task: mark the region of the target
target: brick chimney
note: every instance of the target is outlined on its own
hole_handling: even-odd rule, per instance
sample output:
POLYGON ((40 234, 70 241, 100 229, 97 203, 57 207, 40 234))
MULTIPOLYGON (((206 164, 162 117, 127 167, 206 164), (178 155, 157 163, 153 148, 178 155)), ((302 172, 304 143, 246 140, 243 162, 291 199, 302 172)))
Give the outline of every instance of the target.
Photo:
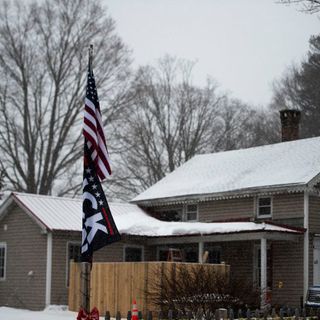
POLYGON ((281 127, 282 138, 282 142, 295 140, 299 139, 299 129, 300 123, 301 113, 299 110, 289 109, 285 109, 280 111, 281 127))

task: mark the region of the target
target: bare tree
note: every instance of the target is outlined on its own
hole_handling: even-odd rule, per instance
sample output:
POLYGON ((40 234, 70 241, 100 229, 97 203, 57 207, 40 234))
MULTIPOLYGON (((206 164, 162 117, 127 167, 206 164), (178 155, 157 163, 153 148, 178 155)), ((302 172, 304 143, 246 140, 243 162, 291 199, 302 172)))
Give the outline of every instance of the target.
POLYGON ((320 114, 320 97, 319 93, 320 81, 320 36, 318 35, 310 38, 310 49, 307 58, 303 60, 300 64, 291 66, 282 77, 282 78, 274 82, 273 95, 271 106, 273 109, 278 110, 282 108, 288 108, 299 109, 302 111, 301 128, 301 137, 311 137, 320 135, 320 128, 319 124, 320 114))
POLYGON ((108 106, 107 113, 108 121, 115 121, 121 112, 126 95, 126 90, 130 62, 128 50, 116 34, 113 20, 108 16, 98 0, 48 0, 38 4, 22 5, 17 2, 13 5, 3 1, 0 13, 0 71, 2 75, 0 82, 0 107, 1 111, 0 126, 0 163, 9 188, 19 191, 44 194, 58 193, 63 194, 73 189, 76 182, 73 178, 82 174, 79 158, 82 152, 81 123, 87 62, 87 47, 92 43, 95 49, 94 63, 102 105, 108 106))
POLYGON ((213 152, 220 151, 231 150, 274 143, 279 141, 279 135, 280 131, 279 126, 279 116, 274 112, 261 108, 255 108, 244 103, 237 99, 231 99, 225 97, 218 111, 218 116, 212 137, 212 142, 208 150, 213 152))
POLYGON ((160 59, 157 66, 144 66, 139 69, 131 89, 132 105, 125 122, 118 123, 114 130, 117 135, 118 158, 116 162, 118 166, 113 177, 113 192, 122 198, 129 198, 154 184, 165 176, 190 159, 196 154, 249 147, 278 141, 278 129, 274 129, 272 113, 262 110, 255 109, 235 99, 231 99, 225 94, 218 93, 217 85, 212 81, 208 81, 204 87, 198 87, 192 84, 192 74, 194 63, 168 56, 160 59))
POLYGON ((117 170, 119 174, 115 178, 115 183, 131 194, 137 193, 161 179, 165 174, 174 170, 180 165, 189 159, 195 154, 201 152, 211 143, 210 138, 216 115, 216 111, 222 99, 217 93, 217 86, 210 81, 204 88, 199 88, 191 84, 193 63, 167 56, 159 60, 158 67, 145 66, 139 69, 132 87, 134 98, 130 116, 117 132, 121 148, 119 162, 122 166, 122 170, 117 170))
POLYGON ((319 12, 320 8, 320 0, 280 0, 277 2, 284 4, 295 4, 299 5, 302 11, 313 14, 319 12))

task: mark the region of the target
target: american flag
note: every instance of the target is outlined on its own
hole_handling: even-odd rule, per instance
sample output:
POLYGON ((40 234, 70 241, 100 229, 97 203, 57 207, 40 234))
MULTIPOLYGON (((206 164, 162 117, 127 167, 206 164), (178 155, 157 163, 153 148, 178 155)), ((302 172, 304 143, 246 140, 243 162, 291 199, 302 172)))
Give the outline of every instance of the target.
POLYGON ((84 122, 83 133, 85 138, 84 149, 83 197, 82 241, 81 252, 81 261, 91 261, 93 252, 108 244, 120 240, 120 235, 114 221, 100 182, 107 176, 111 174, 110 162, 104 135, 99 102, 93 72, 89 66, 85 103, 84 122))
POLYGON ((101 181, 111 174, 110 161, 105 139, 98 96, 94 76, 92 70, 89 70, 88 73, 87 85, 85 102, 84 121, 83 133, 87 141, 87 145, 89 149, 90 154, 98 175, 101 181))

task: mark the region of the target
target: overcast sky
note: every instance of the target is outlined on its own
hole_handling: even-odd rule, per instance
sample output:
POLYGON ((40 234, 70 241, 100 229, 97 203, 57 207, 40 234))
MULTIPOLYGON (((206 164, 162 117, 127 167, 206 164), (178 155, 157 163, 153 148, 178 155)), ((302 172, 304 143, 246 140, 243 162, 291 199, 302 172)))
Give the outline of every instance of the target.
POLYGON ((194 74, 194 83, 202 85, 208 75, 216 79, 222 89, 230 92, 233 96, 257 105, 266 105, 270 100, 272 92, 271 82, 283 73, 286 67, 294 62, 298 62, 306 55, 310 35, 319 33, 320 21, 316 15, 310 15, 298 11, 296 6, 287 6, 279 4, 272 0, 104 0, 112 17, 115 19, 118 33, 132 50, 135 65, 142 64, 154 64, 157 59, 167 53, 178 57, 197 61, 194 74))

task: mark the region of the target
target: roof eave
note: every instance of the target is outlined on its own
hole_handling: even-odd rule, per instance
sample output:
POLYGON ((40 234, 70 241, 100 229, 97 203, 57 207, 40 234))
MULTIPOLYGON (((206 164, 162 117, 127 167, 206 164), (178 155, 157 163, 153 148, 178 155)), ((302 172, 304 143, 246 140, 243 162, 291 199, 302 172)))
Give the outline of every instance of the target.
MULTIPOLYGON (((295 184, 276 186, 272 186, 256 187, 230 191, 224 192, 220 192, 204 194, 194 194, 178 196, 170 197, 136 200, 132 200, 131 203, 146 207, 151 207, 165 205, 172 205, 196 202, 203 202, 215 200, 219 200, 236 198, 240 198, 251 197, 257 195, 261 195, 274 194, 286 192, 291 193, 296 193, 303 192, 307 190, 311 190, 311 184, 299 183, 300 184, 295 184)), ((319 177, 320 180, 320 174, 319 177)))

